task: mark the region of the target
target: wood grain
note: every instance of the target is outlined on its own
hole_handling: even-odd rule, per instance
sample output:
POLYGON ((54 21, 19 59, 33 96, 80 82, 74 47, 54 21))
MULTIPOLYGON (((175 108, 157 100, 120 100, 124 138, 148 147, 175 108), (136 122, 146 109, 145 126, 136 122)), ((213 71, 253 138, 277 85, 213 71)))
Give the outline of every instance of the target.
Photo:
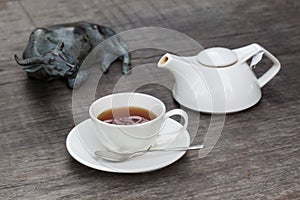
MULTIPOLYGON (((245 0, 235 1, 200 0, 196 1, 163 0, 145 1, 130 0, 126 1, 103 1, 99 0, 89 1, 76 0, 72 1, 55 0, 50 1, 23 0, 19 1, 1 0, 0 5, 0 120, 0 199, 300 199, 300 125, 300 92, 299 88, 300 80, 299 60, 300 54, 300 4, 298 0, 250 1, 245 0), (229 48, 235 48, 255 42, 260 44, 277 56, 282 65, 282 69, 278 75, 263 88, 263 97, 259 104, 252 108, 242 112, 226 116, 226 121, 221 137, 212 152, 205 158, 197 159, 197 154, 190 152, 179 161, 161 170, 143 174, 115 174, 93 170, 78 163, 66 152, 65 140, 74 123, 72 116, 72 91, 68 89, 64 81, 59 80, 47 83, 27 79, 25 74, 12 58, 14 54, 21 54, 26 45, 29 34, 36 27, 78 20, 85 20, 113 27, 118 32, 146 26, 166 27, 181 32, 193 38, 205 47, 216 46, 225 46, 229 48)), ((96 96, 103 96, 111 93, 120 76, 120 63, 116 62, 112 65, 109 73, 100 80, 101 89, 96 96)), ((167 105, 169 109, 180 106, 172 99, 170 90, 158 85, 146 85, 137 90, 160 97, 167 105)), ((164 52, 160 51, 139 50, 133 53, 133 66, 145 63, 155 63, 164 52)), ((201 122, 194 143, 201 142, 209 124, 210 115, 200 114, 201 122)), ((267 69, 270 63, 266 60, 254 71, 260 75, 267 69)), ((161 79, 170 74, 166 72, 161 74, 161 79)))

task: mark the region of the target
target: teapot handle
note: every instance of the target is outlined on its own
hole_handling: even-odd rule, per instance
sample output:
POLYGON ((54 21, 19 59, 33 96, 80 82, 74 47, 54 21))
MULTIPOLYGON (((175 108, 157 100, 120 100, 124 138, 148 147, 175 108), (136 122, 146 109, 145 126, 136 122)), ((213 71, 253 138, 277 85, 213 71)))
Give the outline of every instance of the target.
POLYGON ((281 67, 281 65, 277 58, 275 57, 268 51, 261 46, 255 43, 250 45, 236 49, 232 50, 237 54, 238 58, 240 64, 241 63, 245 62, 252 57, 261 52, 263 52, 273 63, 272 67, 259 78, 258 79, 258 83, 261 88, 271 80, 279 71, 281 67))

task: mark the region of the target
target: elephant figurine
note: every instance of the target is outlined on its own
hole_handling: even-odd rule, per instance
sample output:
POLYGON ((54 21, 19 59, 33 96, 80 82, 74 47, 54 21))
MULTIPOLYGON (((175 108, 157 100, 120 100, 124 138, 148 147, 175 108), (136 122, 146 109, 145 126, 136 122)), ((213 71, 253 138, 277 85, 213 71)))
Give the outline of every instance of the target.
MULTIPOLYGON (((28 44, 23 53, 22 59, 15 55, 15 60, 19 65, 24 66, 24 70, 30 78, 48 81, 59 78, 63 78, 67 79, 68 85, 71 88, 79 87, 87 78, 87 73, 83 70, 78 71, 82 63, 89 53, 100 43, 106 39, 116 34, 111 28, 87 22, 82 21, 78 22, 54 25, 47 28, 37 28, 31 33, 28 44)), ((101 58, 102 57, 100 64, 102 68, 103 72, 107 72, 111 61, 104 58, 109 58, 114 55, 121 55, 122 63, 122 73, 126 74, 131 70, 130 62, 131 56, 127 49, 126 45, 118 38, 114 38, 112 41, 112 48, 109 48, 102 52, 101 58)))

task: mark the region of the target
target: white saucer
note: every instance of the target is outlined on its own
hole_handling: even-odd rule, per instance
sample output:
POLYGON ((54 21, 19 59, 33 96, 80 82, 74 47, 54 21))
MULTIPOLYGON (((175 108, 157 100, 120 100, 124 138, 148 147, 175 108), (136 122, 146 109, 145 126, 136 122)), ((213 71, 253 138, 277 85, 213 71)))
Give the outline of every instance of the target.
MULTIPOLYGON (((98 139, 95 133, 95 129, 92 121, 89 119, 82 122, 72 129, 68 135, 66 141, 66 146, 68 151, 73 158, 84 165, 99 170, 108 172, 123 173, 139 173, 153 171, 167 166, 173 163, 182 157, 186 151, 155 152, 150 152, 145 154, 126 161, 120 162, 111 162, 103 160, 97 160, 93 158, 94 152, 97 150, 104 150, 105 148, 101 142, 98 139)), ((184 130, 184 132, 178 135, 174 142, 173 142, 167 147, 186 147, 190 146, 190 137, 188 132, 184 130)), ((170 132, 178 130, 182 125, 176 121, 171 119, 167 119, 166 123, 161 133, 162 134, 170 133, 170 132)))

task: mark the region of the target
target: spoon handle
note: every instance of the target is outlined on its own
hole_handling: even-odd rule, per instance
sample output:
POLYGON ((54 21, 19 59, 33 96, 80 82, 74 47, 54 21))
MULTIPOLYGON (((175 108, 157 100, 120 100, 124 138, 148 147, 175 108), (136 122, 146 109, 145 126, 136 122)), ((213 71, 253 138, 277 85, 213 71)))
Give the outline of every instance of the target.
POLYGON ((146 152, 161 151, 181 151, 192 150, 196 150, 204 148, 204 145, 194 145, 196 146, 184 147, 175 147, 171 148, 159 149, 149 149, 142 152, 146 152))
POLYGON ((142 155, 145 153, 149 152, 166 151, 180 151, 195 150, 204 148, 204 145, 194 145, 196 146, 184 147, 177 147, 161 149, 150 149, 139 151, 134 152, 130 153, 117 153, 109 151, 95 151, 95 155, 98 157, 95 159, 101 158, 110 161, 117 162, 124 161, 137 156, 142 155))

